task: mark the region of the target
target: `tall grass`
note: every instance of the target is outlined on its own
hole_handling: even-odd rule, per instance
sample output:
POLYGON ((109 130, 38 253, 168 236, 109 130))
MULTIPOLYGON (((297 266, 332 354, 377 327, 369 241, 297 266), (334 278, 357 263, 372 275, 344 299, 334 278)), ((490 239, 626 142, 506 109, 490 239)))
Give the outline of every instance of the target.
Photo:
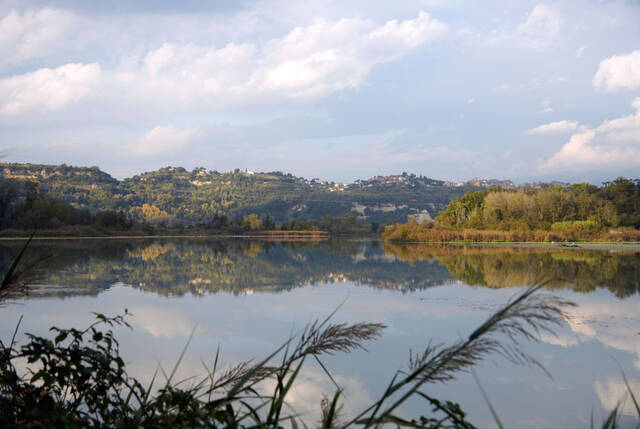
POLYGON ((628 227, 623 227, 601 231, 583 230, 560 226, 552 230, 496 230, 458 229, 441 226, 428 222, 419 223, 414 221, 404 224, 392 224, 387 226, 381 236, 383 240, 403 242, 429 242, 433 243, 454 242, 537 242, 597 241, 604 242, 621 242, 640 241, 640 230, 628 227))
MULTIPOLYGON (((220 371, 218 352, 211 368, 204 364, 203 375, 182 380, 174 379, 188 343, 171 371, 166 372, 159 368, 147 386, 128 373, 112 328, 120 326, 129 327, 126 310, 124 315, 112 317, 96 314, 96 321, 83 330, 52 327, 53 339, 26 333, 26 344, 17 346, 14 335, 8 343, 0 342, 0 427, 121 428, 148 428, 167 427, 188 428, 240 427, 253 428, 307 427, 314 423, 291 407, 288 400, 293 386, 305 363, 312 358, 333 378, 321 360, 324 356, 337 353, 349 353, 381 335, 386 326, 378 323, 331 324, 332 315, 309 325, 298 335, 289 339, 263 360, 241 362, 226 371, 220 371)), ((331 397, 318 398, 321 418, 319 426, 324 428, 373 427, 384 425, 429 428, 475 428, 458 404, 434 397, 427 388, 434 383, 446 383, 467 372, 489 355, 498 355, 515 364, 546 369, 533 357, 522 350, 520 341, 540 341, 541 334, 550 333, 568 317, 567 309, 575 304, 556 296, 539 293, 540 286, 529 288, 508 302, 465 338, 447 346, 429 342, 420 353, 410 355, 407 367, 390 374, 390 382, 379 398, 352 416, 342 416, 341 391, 338 386, 331 397), (423 400, 432 413, 408 419, 398 412, 410 397, 423 400)), ((617 407, 602 426, 608 428, 616 428, 621 408, 617 407)), ((24 249, 5 275, 5 281, 13 277, 24 249)), ((627 382, 628 389, 640 417, 640 408, 627 382)))
MULTIPOLYGON (((319 361, 327 354, 347 353, 380 336, 385 326, 377 323, 335 324, 328 318, 311 324, 298 336, 290 339, 260 362, 243 362, 224 372, 218 369, 218 358, 199 380, 193 379, 190 387, 174 379, 180 359, 171 373, 159 373, 148 387, 128 374, 112 330, 113 326, 127 326, 126 315, 110 318, 98 314, 96 322, 83 330, 52 328, 53 339, 27 334, 28 342, 22 346, 0 343, 0 364, 2 371, 0 382, 0 426, 7 427, 36 424, 45 426, 96 427, 279 427, 285 424, 305 424, 305 418, 286 406, 289 393, 305 362, 310 358, 319 361), (20 359, 29 363, 27 371, 20 374, 15 365, 20 359), (268 394, 260 393, 269 379, 275 387, 268 394)), ((385 423, 426 427, 443 427, 444 422, 455 427, 473 427, 457 404, 432 397, 425 388, 430 384, 447 382, 470 369, 488 355, 499 354, 513 363, 539 366, 536 360, 522 351, 518 344, 518 339, 537 340, 541 332, 551 332, 553 326, 563 322, 569 302, 550 295, 534 294, 538 287, 527 290, 494 314, 464 340, 447 347, 429 343, 421 353, 411 356, 407 369, 396 371, 381 398, 345 422, 340 422, 340 389, 330 398, 319 399, 324 427, 375 426, 385 423), (420 416, 410 422, 397 413, 399 407, 411 397, 423 398, 433 410, 433 415, 420 416)))
POLYGON ((0 284, 0 305, 14 297, 23 295, 28 292, 28 284, 34 281, 34 268, 39 264, 50 257, 50 255, 45 255, 25 263, 27 250, 36 232, 33 232, 22 247, 15 258, 7 269, 3 274, 2 281, 0 284))

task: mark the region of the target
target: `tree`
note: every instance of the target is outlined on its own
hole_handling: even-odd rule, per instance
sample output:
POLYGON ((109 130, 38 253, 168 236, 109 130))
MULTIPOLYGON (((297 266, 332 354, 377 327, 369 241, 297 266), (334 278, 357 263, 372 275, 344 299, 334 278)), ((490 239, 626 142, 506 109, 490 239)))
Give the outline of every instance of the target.
POLYGON ((259 218, 257 214, 250 214, 243 217, 243 222, 246 227, 251 230, 261 230, 262 228, 262 222, 259 218))
POLYGON ((271 230, 275 229, 275 223, 272 218, 268 215, 267 215, 263 221, 262 223, 263 229, 267 230, 271 230))

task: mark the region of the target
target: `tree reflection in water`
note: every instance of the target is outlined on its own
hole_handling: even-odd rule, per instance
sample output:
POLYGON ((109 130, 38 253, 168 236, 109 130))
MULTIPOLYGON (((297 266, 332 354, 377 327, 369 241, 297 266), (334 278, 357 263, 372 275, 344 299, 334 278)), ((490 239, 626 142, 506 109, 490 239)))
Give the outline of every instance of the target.
MULTIPOLYGON (((31 297, 46 296, 95 295, 119 282, 166 296, 189 294, 199 295, 223 291, 235 293, 262 291, 283 291, 310 284, 350 282, 360 285, 408 292, 460 281, 470 285, 495 288, 534 285, 542 279, 549 279, 547 287, 553 289, 569 288, 578 292, 589 292, 605 287, 621 299, 640 291, 640 252, 567 249, 401 245, 371 241, 333 240, 318 242, 280 242, 238 239, 135 239, 131 240, 79 240, 35 241, 30 248, 29 257, 35 259, 46 253, 54 255, 39 270, 39 284, 32 289, 31 297)), ((21 242, 3 242, 0 246, 0 263, 10 261, 20 248, 21 242)))

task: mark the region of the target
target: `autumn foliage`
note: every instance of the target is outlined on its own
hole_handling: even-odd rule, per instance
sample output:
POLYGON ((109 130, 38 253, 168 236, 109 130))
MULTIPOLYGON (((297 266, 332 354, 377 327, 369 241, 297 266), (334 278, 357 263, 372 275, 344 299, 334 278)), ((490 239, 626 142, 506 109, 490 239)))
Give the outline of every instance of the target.
POLYGON ((525 242, 575 241, 579 240, 602 241, 640 241, 640 182, 619 178, 601 188, 588 184, 578 184, 567 187, 550 187, 538 190, 506 190, 495 188, 479 191, 472 191, 455 200, 432 222, 419 223, 411 219, 405 224, 389 224, 382 235, 383 239, 394 241, 442 242, 453 241, 490 242, 496 241, 525 242))

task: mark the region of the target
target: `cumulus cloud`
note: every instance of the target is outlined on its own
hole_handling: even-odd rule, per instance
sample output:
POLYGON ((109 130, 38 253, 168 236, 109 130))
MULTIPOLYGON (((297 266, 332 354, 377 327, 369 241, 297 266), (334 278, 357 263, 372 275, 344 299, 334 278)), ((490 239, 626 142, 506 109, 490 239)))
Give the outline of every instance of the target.
POLYGON ((564 335, 555 335, 547 333, 543 333, 540 337, 540 340, 549 344, 556 345, 565 348, 571 347, 578 346, 580 342, 578 338, 574 336, 564 335))
POLYGON ((627 116, 611 120, 605 121, 599 126, 593 129, 584 129, 572 135, 567 143, 555 154, 542 164, 542 170, 563 171, 577 170, 585 168, 606 167, 640 167, 640 96, 631 103, 635 112, 627 116))
POLYGON ((517 32, 526 38, 531 46, 535 48, 542 48, 552 42, 559 33, 563 20, 558 11, 552 6, 544 4, 537 4, 527 17, 525 21, 518 26, 517 32))
MULTIPOLYGON (((334 382, 328 378, 324 372, 319 372, 315 370, 303 369, 293 385, 287 396, 287 402, 289 406, 301 415, 305 416, 305 421, 321 421, 319 398, 328 392, 335 390, 334 382)), ((344 415, 352 415, 364 408, 373 401, 368 392, 356 378, 342 375, 334 375, 335 382, 344 390, 343 396, 350 399, 341 403, 344 415)), ((276 389, 276 380, 268 379, 258 387, 268 394, 276 389)))
POLYGON ((204 130, 196 127, 178 128, 170 125, 168 126, 156 126, 133 142, 129 149, 129 153, 139 156, 164 156, 179 153, 188 145, 204 135, 204 130))
POLYGON ((613 56, 600 62, 598 69, 593 79, 593 86, 608 92, 623 89, 636 89, 640 88, 640 49, 625 55, 613 56))
POLYGON ((261 46, 256 44, 228 44, 221 48, 194 45, 166 44, 146 54, 140 67, 119 73, 118 80, 131 86, 132 91, 144 91, 143 97, 163 95, 211 103, 250 102, 254 97, 269 96, 284 99, 306 99, 319 97, 334 91, 357 87, 376 64, 394 61, 412 50, 428 43, 446 33, 447 26, 421 11, 416 18, 403 21, 390 20, 383 25, 364 19, 343 19, 336 21, 318 18, 309 25, 295 28, 282 38, 273 39, 261 46))
POLYGON ((577 121, 562 120, 562 121, 553 122, 545 124, 539 126, 525 131, 526 134, 536 135, 547 134, 565 133, 567 132, 576 130, 579 124, 577 121))
MULTIPOLYGON (((194 326, 181 314, 170 309, 165 308, 143 307, 134 307, 132 310, 135 325, 139 326, 143 330, 149 333, 155 338, 170 338, 178 336, 188 337, 194 330, 194 326)), ((197 329, 194 334, 200 334, 203 329, 197 329)))
POLYGON ((272 39, 266 42, 228 43, 222 47, 189 43, 165 43, 141 55, 125 56, 118 66, 100 71, 100 65, 67 64, 54 69, 41 69, 31 73, 13 76, 0 80, 0 94, 1 112, 5 115, 59 110, 74 101, 87 95, 90 85, 98 77, 103 101, 113 100, 116 104, 126 102, 130 105, 142 105, 173 111, 206 111, 279 103, 285 101, 308 101, 323 97, 333 92, 360 86, 375 65, 397 60, 412 51, 433 41, 447 31, 447 26, 422 11, 416 18, 399 21, 391 19, 382 25, 367 19, 349 19, 331 20, 317 17, 309 25, 295 27, 283 37, 272 39))
POLYGON ((447 29, 446 25, 434 19, 427 13, 421 11, 416 19, 402 21, 392 20, 379 27, 370 20, 352 19, 343 19, 335 22, 317 18, 310 26, 294 28, 284 39, 272 41, 266 45, 262 61, 265 65, 257 69, 247 86, 269 91, 284 91, 288 97, 305 97, 321 95, 331 91, 357 87, 376 64, 396 60, 416 48, 430 42, 444 34, 447 29))
POLYGON ((44 8, 39 10, 22 12, 12 11, 0 20, 0 62, 18 62, 47 54, 52 44, 60 40, 73 28, 77 21, 76 17, 72 12, 48 8, 44 8))
POLYGON ((577 335, 581 343, 587 341, 596 340, 608 347, 632 354, 635 358, 633 364, 635 368, 640 370, 640 339, 635 330, 629 328, 629 320, 637 320, 637 302, 617 301, 611 294, 606 298, 591 295, 582 297, 576 301, 578 306, 571 310, 571 316, 566 321, 573 333, 577 335))
MULTIPOLYGON (((617 407, 620 407, 620 412, 623 414, 636 416, 637 411, 633 402, 629 397, 628 393, 628 389, 624 381, 620 378, 607 377, 605 380, 597 379, 595 383, 595 389, 599 399, 603 407, 608 410, 612 410, 617 407), (625 399, 622 404, 619 402, 624 399, 625 399)), ((632 392, 640 392, 640 380, 633 380, 633 379, 628 382, 632 392)))
POLYGON ((28 73, 0 79, 0 115, 10 116, 14 115, 57 111, 87 96, 98 83, 101 75, 101 70, 99 64, 83 64, 71 63, 53 69, 44 68, 28 73))

